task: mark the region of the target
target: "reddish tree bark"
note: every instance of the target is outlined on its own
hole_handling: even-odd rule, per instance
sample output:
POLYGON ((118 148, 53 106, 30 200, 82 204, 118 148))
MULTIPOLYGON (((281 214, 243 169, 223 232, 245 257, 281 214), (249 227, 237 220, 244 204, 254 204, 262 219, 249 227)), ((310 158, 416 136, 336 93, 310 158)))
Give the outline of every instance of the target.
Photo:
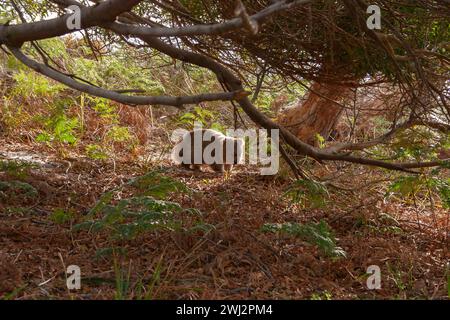
POLYGON ((317 141, 316 136, 318 134, 327 139, 341 116, 343 110, 342 106, 333 102, 334 101, 341 102, 352 95, 351 88, 332 84, 324 84, 314 83, 311 88, 310 92, 304 101, 288 111, 282 116, 281 123, 284 126, 300 139, 305 142, 311 145, 315 145, 317 141))

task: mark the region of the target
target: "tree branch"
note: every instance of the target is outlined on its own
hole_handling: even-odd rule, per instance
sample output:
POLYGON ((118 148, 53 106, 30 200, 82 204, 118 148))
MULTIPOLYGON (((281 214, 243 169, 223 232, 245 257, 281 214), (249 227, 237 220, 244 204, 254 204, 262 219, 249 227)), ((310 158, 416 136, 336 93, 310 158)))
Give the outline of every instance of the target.
MULTIPOLYGON (((248 21, 257 23, 261 23, 269 17, 278 12, 286 10, 295 6, 310 2, 312 0, 298 0, 294 1, 284 0, 276 3, 251 16, 246 15, 247 18, 242 18, 243 13, 240 12, 240 17, 222 23, 202 25, 196 25, 184 27, 165 28, 155 27, 150 28, 142 26, 137 26, 129 24, 122 24, 121 29, 121 33, 124 35, 132 35, 138 37, 146 36, 159 37, 175 37, 188 36, 211 35, 216 35, 247 27, 248 21)), ((107 23, 104 27, 109 27, 107 23)))
POLYGON ((372 140, 358 143, 342 143, 336 144, 325 149, 327 152, 336 153, 345 150, 350 150, 354 151, 359 150, 363 150, 386 142, 393 138, 398 131, 407 129, 417 125, 420 125, 428 127, 447 133, 450 131, 450 125, 444 123, 433 121, 426 121, 418 119, 418 120, 407 121, 395 127, 385 134, 379 137, 372 140))
MULTIPOLYGON (((48 20, 23 24, 5 26, 0 24, 0 42, 15 47, 19 47, 25 42, 46 39, 63 35, 77 31, 68 28, 67 21, 71 15, 67 14, 60 17, 48 20)), ((142 0, 107 0, 94 6, 86 7, 80 5, 81 13, 81 28, 84 29, 115 20, 116 17, 122 13, 130 10, 142 0)))
POLYGON ((130 96, 121 94, 116 91, 112 91, 82 83, 75 81, 74 79, 47 66, 29 58, 21 52, 19 48, 7 47, 15 57, 25 65, 39 73, 40 73, 56 81, 64 84, 73 89, 96 96, 101 97, 125 104, 132 105, 162 105, 178 107, 179 108, 187 104, 196 104, 207 101, 227 101, 240 98, 238 97, 242 95, 242 92, 232 92, 214 93, 191 96, 169 97, 171 96, 130 96))

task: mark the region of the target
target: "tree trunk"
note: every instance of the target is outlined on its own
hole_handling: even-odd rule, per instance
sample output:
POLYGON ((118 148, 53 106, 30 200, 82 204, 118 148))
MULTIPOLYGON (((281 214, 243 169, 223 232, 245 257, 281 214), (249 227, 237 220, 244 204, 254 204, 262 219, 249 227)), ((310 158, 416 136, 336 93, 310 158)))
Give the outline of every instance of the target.
POLYGON ((324 138, 328 139, 333 129, 338 121, 343 110, 341 106, 331 101, 336 101, 342 103, 343 100, 350 97, 352 92, 351 88, 332 84, 324 84, 314 83, 311 88, 310 92, 304 101, 293 108, 288 110, 282 117, 281 124, 289 130, 301 140, 311 145, 317 144, 317 133, 324 138))

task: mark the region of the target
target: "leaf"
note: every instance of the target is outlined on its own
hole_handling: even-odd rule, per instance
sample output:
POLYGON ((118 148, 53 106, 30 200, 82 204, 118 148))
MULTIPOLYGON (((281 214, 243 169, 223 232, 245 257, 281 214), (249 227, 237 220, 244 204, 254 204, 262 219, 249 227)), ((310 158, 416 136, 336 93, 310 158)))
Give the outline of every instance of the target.
POLYGON ((160 199, 165 197, 171 192, 179 190, 183 191, 187 190, 185 185, 169 177, 165 177, 158 172, 152 171, 146 175, 130 180, 125 186, 133 186, 138 189, 139 195, 126 198, 116 201, 113 200, 115 192, 123 189, 123 186, 113 191, 108 192, 104 194, 90 211, 88 215, 89 220, 74 226, 73 231, 84 230, 88 230, 92 232, 108 232, 113 239, 120 240, 131 240, 143 233, 159 230, 174 231, 178 231, 182 229, 182 222, 177 219, 176 215, 182 212, 186 212, 192 215, 200 215, 200 211, 193 209, 184 210, 178 203, 160 199), (155 195, 156 197, 150 196, 149 194, 155 195))
POLYGON ((19 181, 4 181, 6 182, 0 181, 0 191, 11 193, 15 196, 19 195, 22 197, 34 198, 38 196, 38 191, 31 185, 27 183, 19 181))
POLYGON ((72 213, 59 208, 54 210, 49 219, 57 224, 62 224, 66 223, 70 221, 74 218, 72 213))
POLYGON ((408 196, 414 194, 417 190, 420 184, 420 181, 418 177, 412 176, 402 176, 395 181, 390 185, 388 189, 388 193, 397 193, 403 196, 408 196))
POLYGON ((320 250, 326 255, 338 258, 339 257, 346 257, 346 252, 341 248, 336 245, 336 240, 331 230, 325 221, 322 220, 318 223, 313 223, 301 224, 295 223, 273 224, 265 224, 262 229, 263 232, 280 233, 301 238, 312 244, 317 245, 320 250))
POLYGON ((321 183, 311 180, 297 180, 286 190, 283 196, 288 197, 295 203, 299 203, 305 206, 309 205, 309 207, 314 208, 318 208, 326 206, 329 195, 328 191, 325 186, 321 183))
POLYGON ((89 211, 88 216, 92 216, 102 211, 108 203, 112 200, 113 194, 113 192, 111 191, 103 194, 97 202, 95 206, 89 211))
POLYGON ((129 184, 137 188, 141 191, 143 195, 155 197, 161 199, 167 197, 170 193, 175 192, 180 192, 185 193, 190 190, 182 183, 169 177, 164 176, 156 171, 152 171, 143 176, 134 179, 129 182, 129 184))

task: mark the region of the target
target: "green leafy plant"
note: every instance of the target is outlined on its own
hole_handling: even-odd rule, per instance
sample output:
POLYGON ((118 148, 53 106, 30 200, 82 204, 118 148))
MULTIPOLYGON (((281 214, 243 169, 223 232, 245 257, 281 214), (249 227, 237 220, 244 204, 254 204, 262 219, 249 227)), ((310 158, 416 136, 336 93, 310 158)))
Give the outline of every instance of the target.
POLYGON ((399 221, 391 215, 383 212, 378 215, 376 219, 371 219, 365 220, 361 218, 358 222, 358 225, 367 227, 368 229, 377 232, 375 233, 392 234, 403 234, 404 232, 399 221))
POLYGON ((329 196, 328 190, 326 188, 323 184, 312 180, 297 180, 285 191, 284 196, 289 198, 295 203, 301 203, 304 207, 317 208, 324 207, 327 203, 329 196))
POLYGON ((92 106, 93 110, 94 110, 103 118, 105 118, 111 120, 115 124, 118 120, 117 110, 115 106, 108 100, 104 98, 94 97, 88 97, 88 101, 92 106))
POLYGON ((121 200, 116 204, 109 203, 104 205, 99 213, 103 216, 99 219, 96 219, 79 224, 74 227, 75 230, 85 229, 97 232, 104 230, 108 230, 114 239, 126 240, 130 240, 147 231, 164 230, 169 230, 173 231, 182 229, 180 221, 176 219, 176 214, 184 210, 177 203, 158 200, 145 196, 143 197, 134 197, 121 200))
POLYGON ((439 176, 440 169, 437 169, 432 172, 436 176, 417 175, 419 176, 402 176, 396 179, 388 188, 386 195, 386 197, 393 195, 398 195, 406 199, 413 197, 421 193, 435 193, 440 197, 443 208, 450 208, 450 179, 446 179, 439 176))
POLYGON ((79 127, 79 123, 78 118, 68 118, 65 114, 61 114, 47 119, 45 124, 49 132, 43 132, 36 136, 36 142, 41 142, 48 143, 54 141, 69 144, 75 144, 77 141, 75 130, 79 127))
POLYGON ((428 180, 428 183, 430 187, 437 191, 440 197, 442 204, 444 208, 450 209, 450 178, 445 180, 440 178, 433 178, 428 180))
POLYGON ((115 126, 114 126, 107 132, 106 136, 109 141, 114 142, 124 142, 131 141, 133 138, 127 127, 115 126))
POLYGON ((304 224, 294 223, 272 224, 265 224, 262 229, 263 232, 268 232, 277 233, 300 238, 308 242, 317 246, 325 255, 338 258, 347 256, 346 255, 345 251, 341 248, 337 246, 337 241, 332 231, 326 222, 322 220, 318 223, 310 223, 304 224))
POLYGON ((26 178, 29 174, 30 170, 36 167, 36 166, 27 162, 14 160, 10 161, 9 161, 4 160, 0 161, 0 172, 4 172, 10 176, 11 176, 18 179, 22 179, 26 178))
POLYGON ((64 210, 65 209, 58 208, 57 210, 56 208, 50 216, 50 220, 57 224, 64 224, 73 220, 74 218, 73 212, 64 210))
POLYGON ((28 97, 50 97, 50 98, 55 96, 64 89, 64 86, 60 84, 54 84, 49 81, 46 77, 39 75, 32 71, 28 71, 20 70, 14 75, 14 79, 16 82, 16 84, 10 93, 15 97, 19 96, 28 97))
POLYGON ((325 147, 325 143, 326 141, 324 137, 318 133, 317 133, 315 137, 318 144, 319 148, 323 148, 325 147))
POLYGON ((218 122, 215 122, 211 124, 210 128, 217 131, 221 132, 225 134, 226 132, 226 127, 222 124, 218 122))
POLYGON ((90 158, 94 160, 105 160, 109 158, 108 150, 106 150, 106 148, 96 144, 88 144, 85 149, 86 155, 90 158))
POLYGON ((179 118, 179 122, 182 124, 188 125, 189 126, 193 126, 195 122, 198 122, 205 126, 209 123, 207 122, 215 117, 213 112, 203 108, 196 106, 194 108, 192 112, 188 112, 184 114, 179 118))
POLYGON ((404 197, 407 197, 413 194, 417 193, 422 184, 422 182, 419 177, 415 176, 402 176, 397 179, 389 186, 388 190, 388 194, 398 194, 404 197))
POLYGON ((38 191, 31 185, 27 183, 19 181, 0 181, 0 198, 9 199, 16 198, 18 197, 22 199, 32 199, 38 197, 38 191))
POLYGON ((153 197, 157 199, 162 199, 166 198, 169 194, 174 192, 187 193, 192 192, 186 185, 181 182, 170 177, 168 177, 162 174, 161 171, 155 170, 148 173, 142 176, 133 179, 128 182, 128 185, 135 187, 138 191, 140 195, 153 197))
POLYGON ((332 294, 330 292, 326 291, 322 292, 324 293, 313 293, 311 296, 310 300, 332 300, 332 294))
POLYGON ((88 230, 92 232, 96 232, 107 231, 115 240, 131 240, 144 233, 148 232, 161 230, 172 231, 179 231, 183 229, 182 223, 178 215, 184 212, 196 215, 200 215, 199 211, 192 209, 184 209, 177 203, 169 201, 163 200, 169 193, 177 191, 184 192, 188 190, 183 184, 168 177, 161 175, 158 171, 153 171, 144 176, 133 179, 128 183, 118 189, 103 194, 97 203, 90 211, 88 215, 88 220, 74 226, 74 231, 81 230, 88 230), (131 186, 137 189, 136 195, 115 201, 113 196, 120 191, 126 186, 131 186))

